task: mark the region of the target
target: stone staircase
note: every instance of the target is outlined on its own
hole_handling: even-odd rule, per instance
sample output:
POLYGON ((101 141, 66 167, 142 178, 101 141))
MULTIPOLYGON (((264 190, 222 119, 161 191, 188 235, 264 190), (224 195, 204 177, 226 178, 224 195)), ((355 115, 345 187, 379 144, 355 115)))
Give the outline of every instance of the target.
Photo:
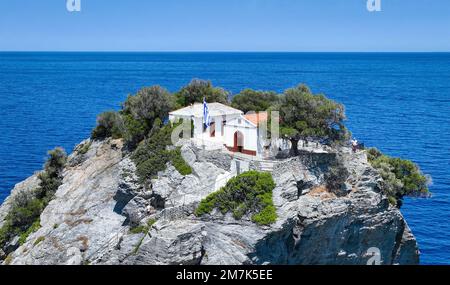
POLYGON ((269 172, 273 172, 274 166, 277 163, 274 161, 260 161, 259 164, 259 171, 269 172))

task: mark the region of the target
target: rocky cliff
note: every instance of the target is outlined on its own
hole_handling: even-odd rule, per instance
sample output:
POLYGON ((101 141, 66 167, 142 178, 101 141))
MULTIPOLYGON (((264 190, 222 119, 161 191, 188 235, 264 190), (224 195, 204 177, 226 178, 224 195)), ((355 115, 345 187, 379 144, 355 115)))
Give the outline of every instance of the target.
MULTIPOLYGON (((381 264, 417 264, 419 257, 416 241, 398 209, 391 206, 380 189, 380 176, 368 163, 364 152, 353 153, 346 149, 328 153, 318 153, 306 152, 297 157, 276 161, 270 169, 276 186, 272 193, 278 216, 277 222, 269 226, 258 226, 247 217, 236 221, 230 214, 224 215, 217 211, 198 219, 193 213, 200 200, 210 193, 216 190, 222 179, 232 176, 235 171, 235 158, 226 152, 200 150, 186 141, 181 148, 183 157, 193 170, 192 174, 183 177, 171 164, 145 187, 138 183, 133 162, 122 149, 122 140, 108 140, 102 142, 94 141, 86 152, 79 152, 80 146, 71 154, 63 175, 63 183, 58 189, 55 197, 41 214, 41 227, 29 236, 21 246, 14 240, 10 245, 8 258, 4 260, 3 264, 365 264, 377 256, 381 264), (331 192, 324 186, 325 174, 337 158, 338 154, 350 174, 342 193, 331 192)), ((22 191, 29 191, 38 185, 36 175, 15 186, 10 197, 0 208, 0 222, 4 219, 14 195, 22 191)), ((245 165, 249 169, 262 167, 257 162, 247 161, 245 165)))

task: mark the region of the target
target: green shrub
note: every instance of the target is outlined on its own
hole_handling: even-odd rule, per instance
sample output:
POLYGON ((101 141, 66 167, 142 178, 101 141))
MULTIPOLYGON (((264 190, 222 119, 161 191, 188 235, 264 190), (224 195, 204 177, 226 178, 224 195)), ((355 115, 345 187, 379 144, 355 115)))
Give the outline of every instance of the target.
POLYGON ((124 128, 124 123, 122 118, 118 112, 112 111, 108 111, 100 114, 97 118, 97 125, 93 130, 91 134, 91 138, 99 140, 104 139, 108 137, 116 138, 120 138, 123 136, 124 128))
POLYGON ((135 246, 134 251, 133 249, 133 254, 136 254, 138 251, 145 237, 146 236, 153 225, 157 220, 153 218, 152 218, 148 220, 146 225, 140 225, 130 229, 130 233, 133 234, 145 233, 144 234, 144 235, 138 242, 135 246))
POLYGON ((229 180, 226 185, 219 190, 209 195, 201 201, 195 212, 198 217, 211 212, 215 207, 224 214, 228 212, 232 212, 235 219, 239 219, 247 214, 251 214, 252 221, 260 225, 268 225, 275 222, 277 218, 276 211, 272 198, 272 194, 275 184, 270 173, 253 171, 247 171, 229 180))
POLYGON ((173 106, 173 102, 170 93, 165 89, 157 85, 155 86, 141 88, 135 95, 129 95, 127 99, 123 104, 123 110, 125 114, 129 114, 133 116, 133 118, 139 121, 144 121, 148 123, 148 126, 152 126, 155 119, 159 118, 160 120, 164 120, 168 115, 169 111, 171 111, 173 106))
POLYGON ((231 106, 242 111, 246 113, 250 111, 256 112, 269 110, 268 109, 279 102, 280 96, 274 92, 268 91, 258 91, 250 89, 246 89, 235 95, 232 99, 231 106))
POLYGON ((330 166, 327 172, 324 176, 327 189, 328 189, 332 192, 338 195, 338 196, 346 194, 344 191, 342 191, 344 185, 346 181, 350 174, 340 158, 336 158, 338 159, 332 164, 330 166))
POLYGON ((143 233, 147 234, 149 230, 150 230, 153 225, 157 220, 153 218, 152 218, 147 221, 146 225, 140 225, 130 228, 130 233, 133 234, 143 233))
POLYGON ((100 114, 97 119, 97 124, 91 134, 91 138, 100 140, 108 137, 117 138, 124 138, 126 145, 130 150, 134 150, 141 141, 145 139, 157 121, 161 122, 166 119, 174 104, 174 99, 167 90, 159 86, 141 88, 135 95, 129 95, 126 100, 122 105, 122 109, 120 112, 110 111, 100 114))
POLYGON ((90 142, 85 143, 78 149, 77 153, 81 155, 82 155, 86 154, 89 150, 90 147, 92 143, 92 141, 88 141, 90 142))
POLYGON ((189 84, 185 86, 179 91, 175 95, 175 99, 178 107, 188 106, 194 103, 199 103, 203 102, 204 97, 207 102, 216 102, 224 104, 228 104, 229 92, 221 88, 214 87, 210 81, 203 80, 199 79, 193 79, 189 84))
POLYGON ((393 158, 383 154, 375 148, 371 148, 367 150, 368 160, 374 168, 378 170, 383 179, 382 189, 388 197, 390 202, 398 207, 402 206, 402 200, 404 196, 429 196, 428 182, 429 184, 428 178, 424 175, 416 164, 411 161, 398 158, 393 158))
POLYGON ((123 104, 123 109, 121 112, 124 122, 125 128, 125 140, 130 149, 134 149, 145 137, 151 135, 149 133, 154 126, 159 124, 166 119, 173 106, 173 99, 170 93, 165 89, 159 86, 141 88, 135 95, 129 95, 125 102, 123 104))
POLYGON ((171 151, 171 161, 173 165, 181 175, 187 175, 192 174, 192 169, 186 162, 182 157, 180 148, 174 149, 176 150, 171 151))
POLYGON ((68 157, 62 148, 56 148, 48 152, 48 158, 44 166, 44 170, 37 176, 40 180, 38 187, 32 191, 28 192, 19 192, 12 201, 10 209, 5 219, 5 223, 0 230, 0 248, 4 248, 6 243, 16 236, 19 236, 19 244, 24 243, 29 235, 40 227, 40 223, 39 219, 42 212, 45 208, 62 182, 62 172, 68 157))
POLYGON ((166 150, 167 146, 171 145, 171 136, 173 129, 177 127, 181 122, 174 124, 170 124, 160 127, 156 124, 152 129, 151 136, 143 141, 136 149, 131 157, 136 165, 136 173, 138 176, 141 183, 144 183, 150 179, 155 178, 158 172, 163 170, 166 168, 166 164, 171 161, 176 169, 183 175, 186 175, 192 173, 191 168, 186 163, 182 157, 179 149, 171 150, 166 150))
POLYGON ((32 198, 34 199, 29 200, 26 204, 22 205, 13 204, 7 216, 7 218, 13 226, 21 231, 27 231, 28 228, 32 227, 39 217, 44 208, 44 204, 42 200, 37 198, 32 198))
POLYGON ((131 234, 146 233, 147 231, 147 227, 143 225, 141 225, 134 227, 130 228, 130 232, 131 234))
POLYGON ((149 229, 155 224, 157 220, 153 218, 152 218, 147 221, 147 225, 149 229))
POLYGON ((276 211, 275 207, 273 205, 269 205, 261 210, 260 212, 252 216, 252 221, 260 225, 268 225, 275 222, 277 218, 276 211))
POLYGON ((14 229, 11 225, 10 221, 6 220, 5 221, 4 225, 0 228, 0 248, 4 246, 13 236, 14 238, 14 229))
POLYGON ((52 199, 54 194, 62 182, 62 172, 67 161, 67 155, 63 149, 58 147, 48 152, 48 158, 44 166, 44 170, 37 176, 40 180, 39 187, 35 190, 36 194, 35 195, 38 199, 42 199, 44 206, 52 199))
POLYGON ((39 244, 40 243, 45 240, 45 237, 43 236, 41 236, 37 238, 33 244, 35 246, 39 244))
POLYGON ((125 143, 127 144, 130 149, 135 149, 138 144, 144 139, 147 134, 149 130, 149 127, 146 121, 140 121, 136 119, 130 114, 122 114, 122 115, 124 122, 125 129, 124 134, 125 143))
POLYGON ((40 223, 40 219, 39 219, 35 221, 26 231, 21 234, 19 240, 19 244, 22 245, 26 242, 26 240, 30 234, 36 231, 41 227, 40 223))

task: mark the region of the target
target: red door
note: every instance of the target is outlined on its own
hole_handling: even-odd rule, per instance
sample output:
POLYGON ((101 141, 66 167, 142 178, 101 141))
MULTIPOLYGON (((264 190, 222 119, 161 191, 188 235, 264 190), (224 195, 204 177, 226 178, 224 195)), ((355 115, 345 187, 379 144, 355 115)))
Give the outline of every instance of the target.
POLYGON ((210 137, 215 137, 215 122, 212 122, 210 125, 210 137))
POLYGON ((233 150, 236 152, 242 152, 243 148, 243 134, 241 132, 237 131, 234 134, 234 145, 233 150))

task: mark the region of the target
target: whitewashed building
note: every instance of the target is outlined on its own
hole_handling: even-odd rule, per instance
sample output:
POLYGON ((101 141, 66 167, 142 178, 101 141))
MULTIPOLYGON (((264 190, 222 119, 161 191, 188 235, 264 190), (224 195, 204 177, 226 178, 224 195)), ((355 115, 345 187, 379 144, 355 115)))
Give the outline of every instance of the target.
POLYGON ((257 114, 248 114, 244 115, 242 111, 225 105, 220 103, 209 103, 208 106, 210 121, 210 126, 206 127, 204 123, 205 120, 203 111, 203 104, 197 103, 169 113, 169 120, 174 121, 181 119, 192 121, 194 126, 193 135, 193 140, 200 144, 207 145, 214 145, 224 147, 233 152, 238 152, 253 156, 257 156, 262 157, 267 148, 264 145, 267 116, 267 112, 261 112, 257 114))

